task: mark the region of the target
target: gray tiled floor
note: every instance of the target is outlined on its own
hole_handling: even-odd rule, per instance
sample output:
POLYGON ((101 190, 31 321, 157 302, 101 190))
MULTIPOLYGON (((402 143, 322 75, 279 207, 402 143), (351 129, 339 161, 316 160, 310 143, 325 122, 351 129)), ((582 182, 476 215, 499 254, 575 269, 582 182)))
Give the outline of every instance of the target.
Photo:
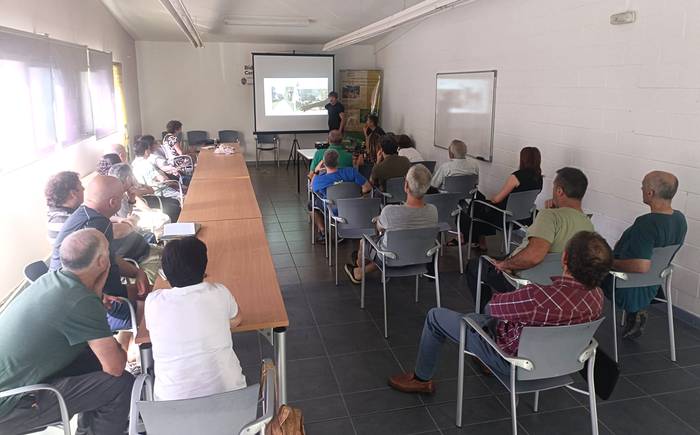
MULTIPOLYGON (((369 278, 365 311, 359 308, 359 288, 352 285, 340 270, 340 286, 334 286, 334 271, 327 266, 323 245, 311 246, 308 221, 305 212, 305 193, 297 195, 293 169, 263 166, 259 169, 250 168, 252 180, 264 218, 268 239, 290 319, 288 376, 289 400, 304 411, 308 434, 502 434, 510 432, 509 401, 506 392, 494 379, 482 376, 478 370, 469 369, 465 383, 464 428, 454 427, 456 374, 456 345, 446 343, 436 377, 437 393, 431 396, 401 394, 386 387, 387 376, 400 371, 412 369, 425 313, 435 304, 434 285, 421 280, 420 303, 413 303, 413 279, 395 279, 389 283, 389 340, 382 337, 383 313, 377 276, 369 278)), ((639 341, 621 343, 622 376, 613 397, 598 405, 601 434, 700 434, 700 332, 677 321, 678 363, 669 360, 665 314, 659 313, 651 319, 648 333, 639 341)), ((520 434, 590 434, 587 398, 565 390, 542 392, 540 413, 532 413, 532 397, 524 396, 518 405, 520 434)), ((442 305, 465 313, 473 308, 464 277, 458 274, 456 248, 448 248, 441 262, 441 295, 442 305)), ((234 335, 235 347, 250 382, 257 382, 259 358, 271 355, 271 348, 260 335, 248 333, 234 335)), ((610 353, 612 344, 611 324, 606 320, 597 336, 602 348, 610 353)), ((340 264, 347 261, 355 243, 346 240, 340 247, 340 264)))

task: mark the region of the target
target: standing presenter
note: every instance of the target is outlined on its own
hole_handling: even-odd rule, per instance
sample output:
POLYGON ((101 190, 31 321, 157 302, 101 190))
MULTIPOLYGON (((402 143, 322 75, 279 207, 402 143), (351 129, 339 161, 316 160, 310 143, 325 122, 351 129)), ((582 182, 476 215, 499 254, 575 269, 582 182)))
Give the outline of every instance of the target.
POLYGON ((329 131, 338 129, 342 135, 343 134, 346 121, 345 110, 343 105, 338 100, 338 92, 333 91, 328 94, 328 103, 324 106, 328 113, 328 123, 329 131))

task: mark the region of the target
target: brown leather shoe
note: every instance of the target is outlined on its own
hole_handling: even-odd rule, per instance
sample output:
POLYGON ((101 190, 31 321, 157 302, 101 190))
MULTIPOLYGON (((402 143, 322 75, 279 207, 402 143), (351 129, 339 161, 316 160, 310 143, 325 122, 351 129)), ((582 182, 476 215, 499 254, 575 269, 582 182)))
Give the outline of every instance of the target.
POLYGON ((391 376, 388 382, 389 386, 399 391, 407 393, 420 393, 433 394, 435 391, 435 387, 432 380, 426 381, 421 381, 415 378, 414 373, 402 373, 402 374, 391 376))

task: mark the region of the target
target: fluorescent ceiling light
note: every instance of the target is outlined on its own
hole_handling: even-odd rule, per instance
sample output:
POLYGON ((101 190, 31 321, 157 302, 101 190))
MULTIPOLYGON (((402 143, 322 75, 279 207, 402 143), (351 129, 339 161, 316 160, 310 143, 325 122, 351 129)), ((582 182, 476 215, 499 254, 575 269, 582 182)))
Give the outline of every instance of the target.
POLYGON ((224 18, 224 22, 226 25, 237 26, 268 26, 291 27, 306 27, 313 21, 309 18, 305 17, 266 16, 229 16, 224 18))
POLYGON ((194 46, 196 48, 200 48, 204 47, 201 37, 188 11, 182 2, 182 0, 159 0, 172 16, 179 27, 194 46))
POLYGON ((323 51, 329 51, 334 50, 355 44, 391 31, 404 24, 438 13, 456 6, 470 3, 476 0, 425 0, 417 4, 376 22, 326 43, 323 48, 323 51))

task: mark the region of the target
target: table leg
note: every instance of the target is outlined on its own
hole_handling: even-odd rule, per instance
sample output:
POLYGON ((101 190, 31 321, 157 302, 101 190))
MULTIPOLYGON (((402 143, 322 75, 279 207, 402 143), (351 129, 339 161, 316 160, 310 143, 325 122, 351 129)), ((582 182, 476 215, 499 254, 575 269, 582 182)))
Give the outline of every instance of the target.
POLYGON ((278 378, 279 404, 282 405, 287 403, 287 392, 286 385, 287 387, 286 376, 286 334, 287 328, 285 327, 273 328, 276 366, 277 370, 278 378))
POLYGON ((296 162, 296 166, 297 186, 297 192, 299 195, 300 191, 300 167, 299 154, 298 150, 295 157, 296 162))

